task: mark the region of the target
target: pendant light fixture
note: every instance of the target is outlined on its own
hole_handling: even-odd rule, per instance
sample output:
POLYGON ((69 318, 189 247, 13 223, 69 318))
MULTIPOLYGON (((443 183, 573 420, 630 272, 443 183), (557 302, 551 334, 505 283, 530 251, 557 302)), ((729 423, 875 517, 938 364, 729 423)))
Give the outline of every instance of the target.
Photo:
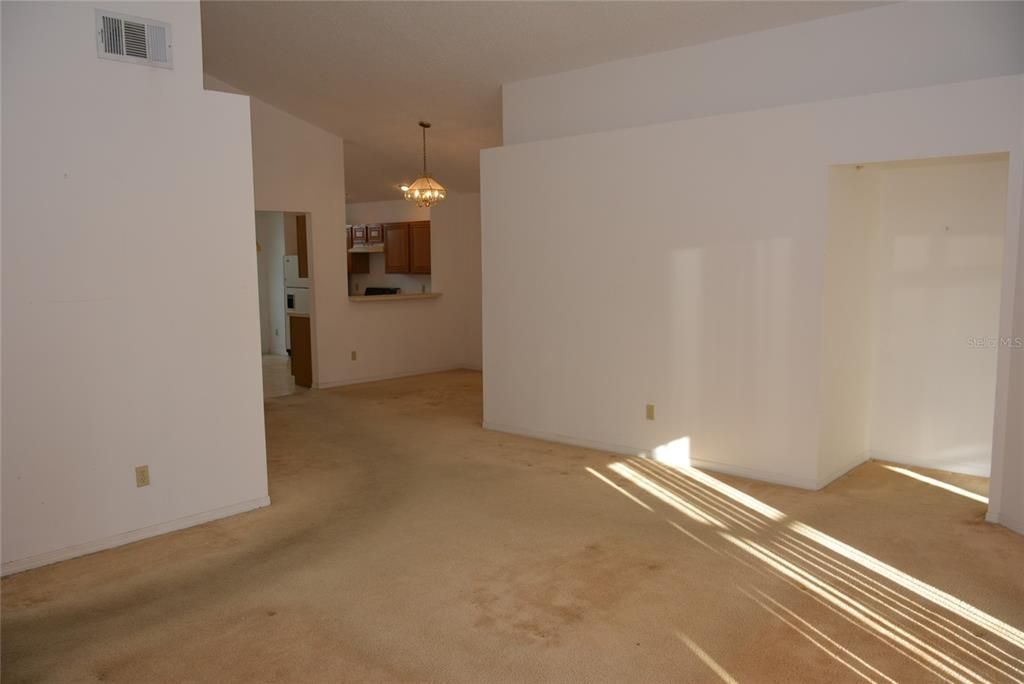
POLYGON ((427 208, 435 205, 446 198, 446 189, 437 181, 430 176, 427 170, 426 131, 432 125, 428 122, 420 121, 418 125, 422 128, 423 144, 423 175, 409 185, 401 186, 406 200, 415 202, 418 207, 427 208))

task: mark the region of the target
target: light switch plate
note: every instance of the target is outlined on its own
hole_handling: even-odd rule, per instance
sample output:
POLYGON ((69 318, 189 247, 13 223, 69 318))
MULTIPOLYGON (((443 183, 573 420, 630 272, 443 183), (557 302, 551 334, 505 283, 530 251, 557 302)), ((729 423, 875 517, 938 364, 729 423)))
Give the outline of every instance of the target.
POLYGON ((651 421, 655 420, 655 404, 646 404, 646 419, 651 421))
POLYGON ((148 465, 143 465, 135 467, 136 485, 138 487, 144 487, 150 485, 150 475, 148 465))

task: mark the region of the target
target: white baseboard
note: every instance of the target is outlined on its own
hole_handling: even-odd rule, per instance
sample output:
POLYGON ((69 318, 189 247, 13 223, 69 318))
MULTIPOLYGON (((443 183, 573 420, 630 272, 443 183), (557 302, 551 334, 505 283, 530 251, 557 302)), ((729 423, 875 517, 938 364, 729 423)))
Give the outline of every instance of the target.
POLYGON ((991 474, 990 467, 983 466, 939 463, 925 459, 918 460, 910 457, 874 451, 869 451, 867 455, 870 460, 884 461, 889 463, 929 469, 988 478, 991 474))
MULTIPOLYGON (((558 443, 631 456, 649 456, 650 450, 578 438, 556 433, 530 430, 508 425, 485 421, 481 425, 485 429, 558 443)), ((703 470, 776 484, 810 490, 818 489, 816 479, 794 477, 774 472, 748 468, 706 459, 691 458, 690 462, 693 467, 703 470)))
POLYGON ((2 563, 1 575, 5 576, 81 556, 116 547, 242 513, 270 505, 270 496, 264 496, 208 511, 145 527, 104 538, 2 563))
POLYGON ((728 475, 806 490, 814 491, 820 488, 815 478, 793 476, 772 471, 766 471, 739 466, 703 459, 691 458, 691 465, 699 469, 728 475))
POLYGON ((563 444, 630 456, 643 456, 648 452, 643 449, 578 438, 551 432, 536 431, 488 421, 483 421, 482 425, 483 429, 563 444))
POLYGON ((447 366, 429 369, 413 370, 381 375, 363 376, 344 380, 323 382, 314 384, 314 389, 328 389, 336 387, 346 386, 422 375, 460 370, 478 370, 480 369, 467 368, 464 366, 456 365, 454 366, 447 366))

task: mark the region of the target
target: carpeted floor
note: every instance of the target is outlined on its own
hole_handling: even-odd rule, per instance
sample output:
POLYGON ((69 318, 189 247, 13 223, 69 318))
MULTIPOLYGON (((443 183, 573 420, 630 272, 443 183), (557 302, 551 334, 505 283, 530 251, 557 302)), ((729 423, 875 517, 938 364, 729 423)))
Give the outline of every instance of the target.
POLYGON ((816 494, 481 430, 480 374, 452 372, 276 398, 267 402, 272 507, 7 578, 2 583, 2 653, 3 681, 227 682, 450 681, 900 682, 1024 680, 1024 538, 982 521, 985 505, 954 489, 984 494, 985 480, 917 471, 954 485, 951 491, 872 462, 816 494))

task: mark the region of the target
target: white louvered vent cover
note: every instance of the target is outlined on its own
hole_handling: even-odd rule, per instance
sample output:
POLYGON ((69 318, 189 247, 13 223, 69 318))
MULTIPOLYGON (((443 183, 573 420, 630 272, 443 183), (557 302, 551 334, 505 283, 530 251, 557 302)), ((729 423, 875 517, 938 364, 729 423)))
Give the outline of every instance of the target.
POLYGON ((97 49, 99 57, 104 58, 168 68, 172 68, 170 25, 163 22, 122 15, 103 10, 96 10, 97 49))

